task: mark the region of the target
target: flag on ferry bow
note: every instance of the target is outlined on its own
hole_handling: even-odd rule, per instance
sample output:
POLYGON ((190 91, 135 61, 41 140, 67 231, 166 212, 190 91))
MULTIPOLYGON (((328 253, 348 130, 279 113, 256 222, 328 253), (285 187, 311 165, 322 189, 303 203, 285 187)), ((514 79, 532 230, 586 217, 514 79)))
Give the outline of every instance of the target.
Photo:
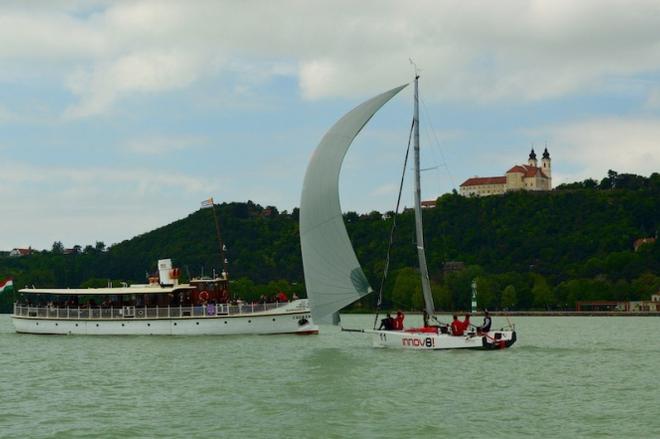
POLYGON ((9 278, 7 279, 0 280, 0 294, 13 288, 13 279, 9 278))
POLYGON ((206 208, 213 207, 214 202, 212 197, 208 199, 201 202, 201 208, 206 208))

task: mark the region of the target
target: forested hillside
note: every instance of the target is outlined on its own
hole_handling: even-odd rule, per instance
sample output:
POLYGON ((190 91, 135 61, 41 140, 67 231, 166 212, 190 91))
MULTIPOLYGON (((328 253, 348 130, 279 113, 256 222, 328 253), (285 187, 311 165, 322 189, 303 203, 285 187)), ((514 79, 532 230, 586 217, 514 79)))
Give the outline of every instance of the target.
MULTIPOLYGON (((478 279, 480 307, 522 309, 571 308, 578 299, 644 299, 660 289, 660 245, 651 243, 633 251, 633 243, 637 238, 657 236, 660 216, 660 174, 655 173, 649 178, 611 172, 601 182, 591 180, 558 187, 551 192, 518 192, 483 198, 466 198, 453 193, 439 197, 435 208, 424 210, 425 232, 429 265, 437 307, 448 310, 468 308, 471 280, 478 279), (442 270, 451 265, 455 271, 442 270), (445 265, 447 261, 464 263, 445 265)), ((17 287, 33 284, 42 287, 104 286, 109 281, 144 282, 146 271, 155 271, 157 259, 171 257, 187 277, 221 267, 212 211, 206 208, 175 222, 105 249, 101 242, 76 254, 62 254, 62 243, 54 243, 53 249, 18 258, 0 257, 0 279, 12 276, 17 287)), ((227 253, 233 293, 246 298, 273 293, 279 289, 304 295, 303 276, 298 233, 298 209, 290 213, 248 202, 216 205, 227 253)), ((413 212, 409 209, 399 215, 390 271, 385 290, 386 304, 395 307, 418 308, 421 304, 421 288, 416 270, 413 212)), ((374 212, 362 215, 351 212, 345 214, 345 221, 357 254, 374 289, 380 285, 392 216, 374 212)), ((0 299, 3 312, 8 310, 13 297, 5 293, 0 299)), ((367 298, 355 306, 371 306, 374 298, 367 298)))

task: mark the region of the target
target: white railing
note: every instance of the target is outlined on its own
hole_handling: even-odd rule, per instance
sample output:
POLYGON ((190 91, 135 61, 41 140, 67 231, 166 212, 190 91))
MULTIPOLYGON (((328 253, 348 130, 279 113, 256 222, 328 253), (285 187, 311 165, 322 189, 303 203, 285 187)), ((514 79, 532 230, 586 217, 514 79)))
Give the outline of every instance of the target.
POLYGON ((24 317, 59 319, 88 319, 92 320, 123 319, 147 319, 170 318, 208 318, 223 316, 243 315, 271 311, 286 306, 290 302, 278 302, 274 303, 242 304, 237 305, 223 304, 200 306, 131 306, 100 308, 73 307, 34 306, 14 304, 14 315, 24 317))

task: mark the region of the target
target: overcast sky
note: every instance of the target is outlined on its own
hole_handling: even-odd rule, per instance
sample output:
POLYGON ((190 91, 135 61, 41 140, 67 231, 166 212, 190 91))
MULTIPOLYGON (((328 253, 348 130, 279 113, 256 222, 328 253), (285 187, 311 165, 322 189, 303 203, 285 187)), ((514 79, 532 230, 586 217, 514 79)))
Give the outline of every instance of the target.
MULTIPOLYGON (((608 169, 647 175, 660 170, 660 1, 569 0, 525 1, 281 1, 116 1, 11 1, 0 4, 0 251, 18 247, 49 248, 56 239, 68 247, 103 241, 109 245, 161 226, 194 212, 202 200, 212 195, 217 202, 250 200, 288 210, 298 205, 307 160, 327 129, 344 113, 371 96, 412 80, 409 57, 421 68, 423 167, 433 168, 423 174, 423 198, 434 198, 452 189, 469 177, 501 175, 514 164, 525 163, 532 144, 540 152, 547 143, 553 162, 553 184, 604 176, 608 169)), ((349 152, 341 178, 342 208, 361 212, 392 209, 411 117, 412 94, 409 87, 391 102, 370 122, 349 152)))

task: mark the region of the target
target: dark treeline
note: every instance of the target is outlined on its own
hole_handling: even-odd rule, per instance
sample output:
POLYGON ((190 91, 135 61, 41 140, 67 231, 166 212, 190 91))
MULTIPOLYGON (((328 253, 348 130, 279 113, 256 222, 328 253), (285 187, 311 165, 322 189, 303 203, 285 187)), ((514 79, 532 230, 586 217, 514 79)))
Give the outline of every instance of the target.
MULTIPOLYGON (((572 308, 577 300, 643 300, 660 289, 660 245, 649 243, 634 251, 633 244, 637 238, 656 237, 660 215, 660 174, 654 173, 649 178, 610 171, 600 182, 591 180, 559 186, 551 192, 517 192, 482 198, 466 198, 453 193, 439 197, 435 208, 424 210, 425 236, 436 307, 446 310, 468 309, 471 281, 477 279, 480 307, 512 309, 541 309, 572 308), (442 270, 451 265, 455 270, 442 270)), ((46 287, 106 286, 109 281, 139 283, 146 281, 146 272, 156 271, 156 260, 170 257, 182 270, 184 279, 222 268, 211 209, 204 209, 168 225, 106 248, 101 242, 66 255, 61 242, 54 243, 52 249, 17 258, 0 257, 0 278, 13 276, 17 288, 29 285, 46 287)), ((247 299, 282 290, 304 296, 303 275, 298 232, 298 209, 288 212, 248 203, 223 203, 216 206, 227 251, 233 293, 247 299)), ((413 211, 408 209, 399 215, 389 275, 385 287, 385 300, 388 307, 419 309, 422 303, 421 288, 416 267, 413 211)), ((379 287, 393 214, 347 212, 345 221, 359 259, 372 285, 379 287)), ((7 294, 0 296, 0 310, 7 312, 14 297, 7 294)), ((373 307, 374 297, 359 302, 356 307, 373 307)))

